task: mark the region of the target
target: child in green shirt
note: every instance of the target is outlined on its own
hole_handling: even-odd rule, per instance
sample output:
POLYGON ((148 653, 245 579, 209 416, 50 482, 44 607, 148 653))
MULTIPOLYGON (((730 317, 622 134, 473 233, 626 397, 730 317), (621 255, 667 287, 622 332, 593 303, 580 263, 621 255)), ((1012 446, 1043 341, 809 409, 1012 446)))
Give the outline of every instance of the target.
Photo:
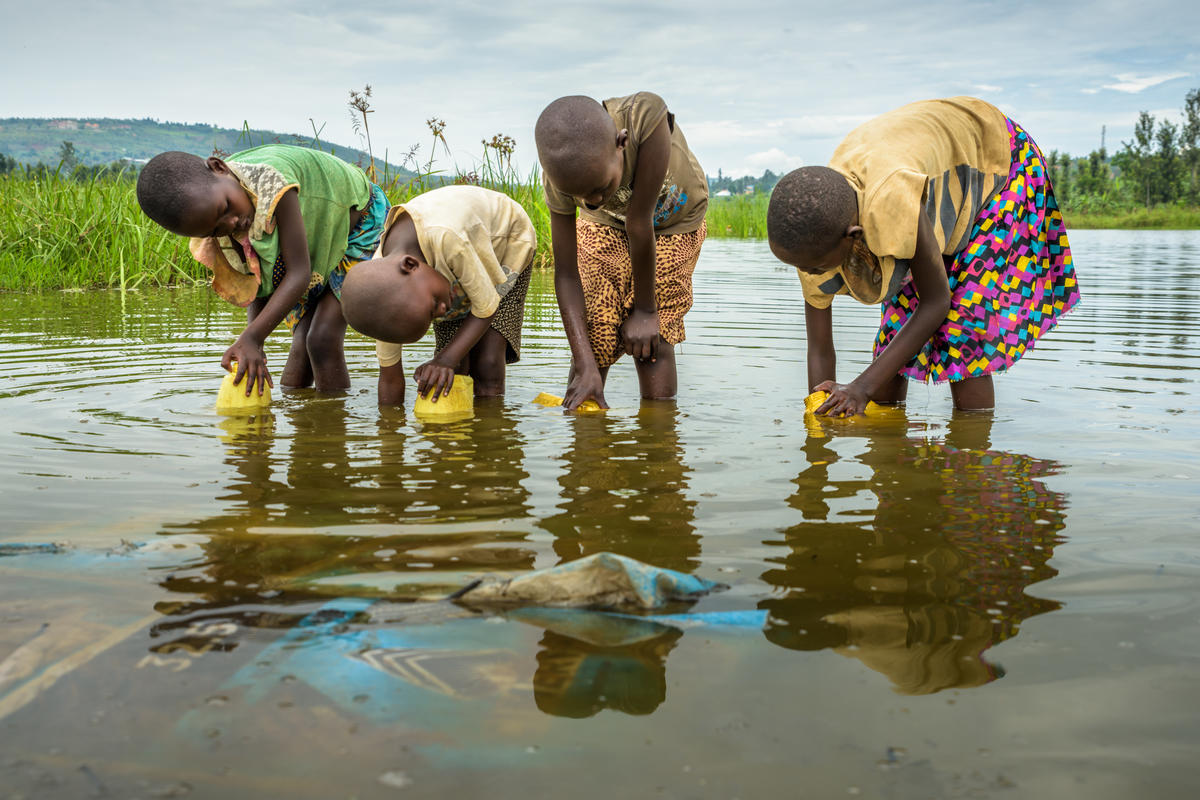
POLYGON ((346 270, 371 254, 378 244, 389 203, 380 188, 370 183, 361 170, 325 152, 297 146, 268 144, 238 153, 226 160, 172 151, 153 157, 138 177, 137 196, 144 213, 170 232, 191 237, 191 254, 213 272, 213 288, 222 298, 248 309, 248 326, 223 356, 222 365, 228 370, 237 361, 236 384, 246 375, 245 391, 248 396, 256 384, 274 386, 262 347, 267 335, 283 321, 293 333, 293 342, 280 382, 289 389, 314 385, 320 390, 340 390, 350 387, 343 346, 346 325, 338 300, 346 270))

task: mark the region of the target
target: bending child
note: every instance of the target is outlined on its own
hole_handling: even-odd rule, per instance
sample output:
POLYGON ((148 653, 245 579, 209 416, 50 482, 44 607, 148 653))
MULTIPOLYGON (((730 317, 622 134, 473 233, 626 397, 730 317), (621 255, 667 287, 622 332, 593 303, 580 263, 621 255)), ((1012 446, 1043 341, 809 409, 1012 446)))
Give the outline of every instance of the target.
POLYGON ((433 324, 436 355, 413 372, 420 396, 432 391, 432 400, 449 393, 456 373, 473 377, 475 397, 499 396, 504 393, 506 364, 519 361, 524 308, 537 242, 534 226, 522 206, 504 194, 469 184, 437 188, 390 209, 382 241, 374 260, 360 264, 346 277, 342 296, 346 318, 354 329, 375 339, 380 368, 378 384, 380 405, 399 405, 404 399, 402 344, 418 341, 433 324))
POLYGON ((570 411, 589 398, 606 408, 603 389, 609 368, 624 352, 634 357, 643 399, 674 398, 678 383, 674 347, 685 339, 683 317, 692 304, 692 277, 706 232, 707 179, 662 98, 648 91, 598 102, 583 96, 566 96, 551 103, 538 118, 535 135, 551 219, 556 294, 573 360, 563 406, 570 411))
POLYGON ((212 286, 219 296, 248 310, 248 326, 221 358, 226 371, 237 361, 236 385, 246 376, 245 393, 273 384, 263 347, 267 335, 284 321, 294 336, 280 383, 289 389, 314 385, 321 391, 349 389, 349 377, 344 357, 345 323, 338 300, 346 271, 376 249, 389 203, 382 191, 359 169, 323 151, 271 143, 232 155, 228 161, 173 151, 154 156, 138 175, 137 200, 146 215, 172 233, 192 237, 190 249, 194 257, 213 272, 212 286))
POLYGON ((797 268, 804 290, 810 391, 825 390, 831 395, 817 413, 841 415, 861 413, 868 402, 904 402, 908 379, 950 381, 954 405, 961 409, 991 409, 994 405, 992 374, 1009 368, 1080 299, 1066 231, 1038 147, 1021 127, 983 100, 967 97, 915 102, 870 121, 851 132, 835 151, 828 167, 805 167, 785 175, 771 195, 767 218, 770 249, 780 260, 797 268), (850 383, 836 383, 831 300, 845 293, 866 304, 882 303, 882 317, 871 364, 850 383))

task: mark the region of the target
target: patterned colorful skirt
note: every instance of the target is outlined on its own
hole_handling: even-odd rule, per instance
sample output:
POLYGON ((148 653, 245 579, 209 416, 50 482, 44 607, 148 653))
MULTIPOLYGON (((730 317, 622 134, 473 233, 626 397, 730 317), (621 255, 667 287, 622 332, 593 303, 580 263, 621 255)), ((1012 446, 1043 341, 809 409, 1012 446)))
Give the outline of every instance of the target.
MULTIPOLYGON (((381 187, 371 184, 368 205, 357 223, 349 232, 346 251, 337 266, 326 277, 314 272, 308 288, 296 304, 286 315, 283 321, 291 332, 305 315, 314 309, 326 291, 332 291, 339 301, 341 289, 347 270, 354 265, 371 257, 379 245, 385 219, 390 205, 381 187)), ((272 268, 273 285, 278 286, 287 268, 281 254, 276 260, 272 268)))
MULTIPOLYGON (((632 269, 627 236, 624 231, 611 226, 591 222, 580 218, 576 224, 578 265, 585 302, 585 317, 590 343, 599 368, 606 368, 616 362, 624 352, 620 337, 620 326, 631 314, 634 302, 632 269)), ((655 294, 661 338, 673 346, 685 340, 684 316, 693 303, 692 278, 708 227, 704 222, 697 231, 656 236, 655 294)))
MULTIPOLYGON (((954 256, 944 256, 951 293, 951 308, 943 325, 899 373, 911 379, 936 382, 955 381, 1004 371, 1015 363, 1080 300, 1067 234, 1039 148, 1023 129, 1009 119, 1008 127, 1012 144, 1012 165, 1007 183, 979 211, 966 246, 954 256)), ((877 358, 919 305, 915 288, 910 280, 891 298, 882 304, 882 319, 874 349, 877 358)))

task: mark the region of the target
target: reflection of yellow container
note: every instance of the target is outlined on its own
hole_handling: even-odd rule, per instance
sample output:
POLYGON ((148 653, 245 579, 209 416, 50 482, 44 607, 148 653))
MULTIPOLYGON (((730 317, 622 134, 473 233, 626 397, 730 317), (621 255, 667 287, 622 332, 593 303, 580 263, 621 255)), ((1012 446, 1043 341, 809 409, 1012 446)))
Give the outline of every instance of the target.
MULTIPOLYGON (((533 399, 534 403, 547 407, 560 407, 563 403, 563 398, 542 392, 533 399)), ((576 408, 576 412, 598 412, 603 410, 595 400, 586 400, 576 408)))
POLYGON ((425 396, 418 396, 414 404, 414 414, 426 421, 447 422, 470 418, 473 414, 473 379, 465 375, 455 375, 449 394, 441 396, 434 403, 429 397, 432 390, 425 396))
POLYGON ((219 389, 216 405, 216 410, 223 414, 236 414, 255 413, 269 406, 271 401, 271 386, 262 384, 262 395, 258 392, 259 386, 257 382, 249 397, 245 393, 247 376, 243 375, 242 381, 238 385, 234 384, 237 368, 237 362, 233 362, 230 370, 225 376, 219 389))
POLYGON ((816 391, 805 397, 805 425, 810 435, 822 438, 825 434, 825 424, 846 424, 901 421, 905 419, 903 408, 891 406, 882 406, 874 402, 868 402, 863 414, 847 417, 841 417, 816 414, 816 410, 828 399, 829 395, 826 391, 816 391))
POLYGON ((240 447, 249 450, 256 449, 272 440, 274 431, 274 415, 265 409, 260 409, 257 414, 250 411, 240 414, 224 414, 217 426, 222 430, 218 435, 226 444, 235 446, 235 453, 240 447))

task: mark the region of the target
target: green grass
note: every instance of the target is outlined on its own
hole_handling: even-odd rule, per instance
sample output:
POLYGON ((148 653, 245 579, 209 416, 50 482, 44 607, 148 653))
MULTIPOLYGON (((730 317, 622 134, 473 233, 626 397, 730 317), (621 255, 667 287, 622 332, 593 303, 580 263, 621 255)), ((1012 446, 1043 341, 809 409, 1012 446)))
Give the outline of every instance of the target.
MULTIPOLYGON (((186 240, 163 231, 143 215, 136 202, 134 181, 126 177, 98 176, 80 180, 56 173, 18 172, 0 176, 0 290, 43 290, 73 288, 117 288, 130 290, 145 286, 191 285, 208 281, 207 271, 191 259, 186 240)), ((551 266, 550 220, 538 171, 519 175, 504 151, 486 147, 484 160, 475 171, 457 179, 506 193, 522 204, 534 223, 540 241, 535 265, 551 266)), ((1064 211, 1068 229, 1108 228, 1125 229, 1200 229, 1200 208, 1171 206, 1100 212, 1064 211)), ((764 238, 768 194, 711 197, 707 217, 711 237, 764 238)), ((441 183, 433 171, 412 178, 388 176, 382 183, 392 203, 400 203, 441 183)))
MULTIPOLYGON (((534 267, 552 266, 550 227, 550 213, 545 201, 540 173, 536 168, 527 176, 520 175, 510 161, 510 154, 497 149, 484 142, 484 160, 476 170, 456 177, 454 182, 474 184, 506 194, 516 200, 528 214, 535 228, 538 244, 534 267)), ((382 180, 380 184, 393 205, 403 203, 415 196, 441 185, 435 173, 429 172, 407 180, 400 179, 382 180)))
POLYGON ((124 178, 98 177, 80 181, 54 173, 38 174, 10 173, 0 178, 0 290, 27 290, 77 288, 110 288, 135 289, 141 286, 190 285, 205 279, 206 270, 191 259, 185 239, 168 233, 145 218, 136 202, 134 181, 124 178))
POLYGON ((706 218, 708 225, 708 236, 713 237, 746 238, 767 238, 766 217, 769 195, 762 193, 749 195, 738 195, 727 197, 710 197, 706 218))
POLYGON ((1068 231, 1074 229, 1200 229, 1200 207, 1157 206, 1149 209, 1142 207, 1132 209, 1106 212, 1077 212, 1067 209, 1063 211, 1065 221, 1068 231))

